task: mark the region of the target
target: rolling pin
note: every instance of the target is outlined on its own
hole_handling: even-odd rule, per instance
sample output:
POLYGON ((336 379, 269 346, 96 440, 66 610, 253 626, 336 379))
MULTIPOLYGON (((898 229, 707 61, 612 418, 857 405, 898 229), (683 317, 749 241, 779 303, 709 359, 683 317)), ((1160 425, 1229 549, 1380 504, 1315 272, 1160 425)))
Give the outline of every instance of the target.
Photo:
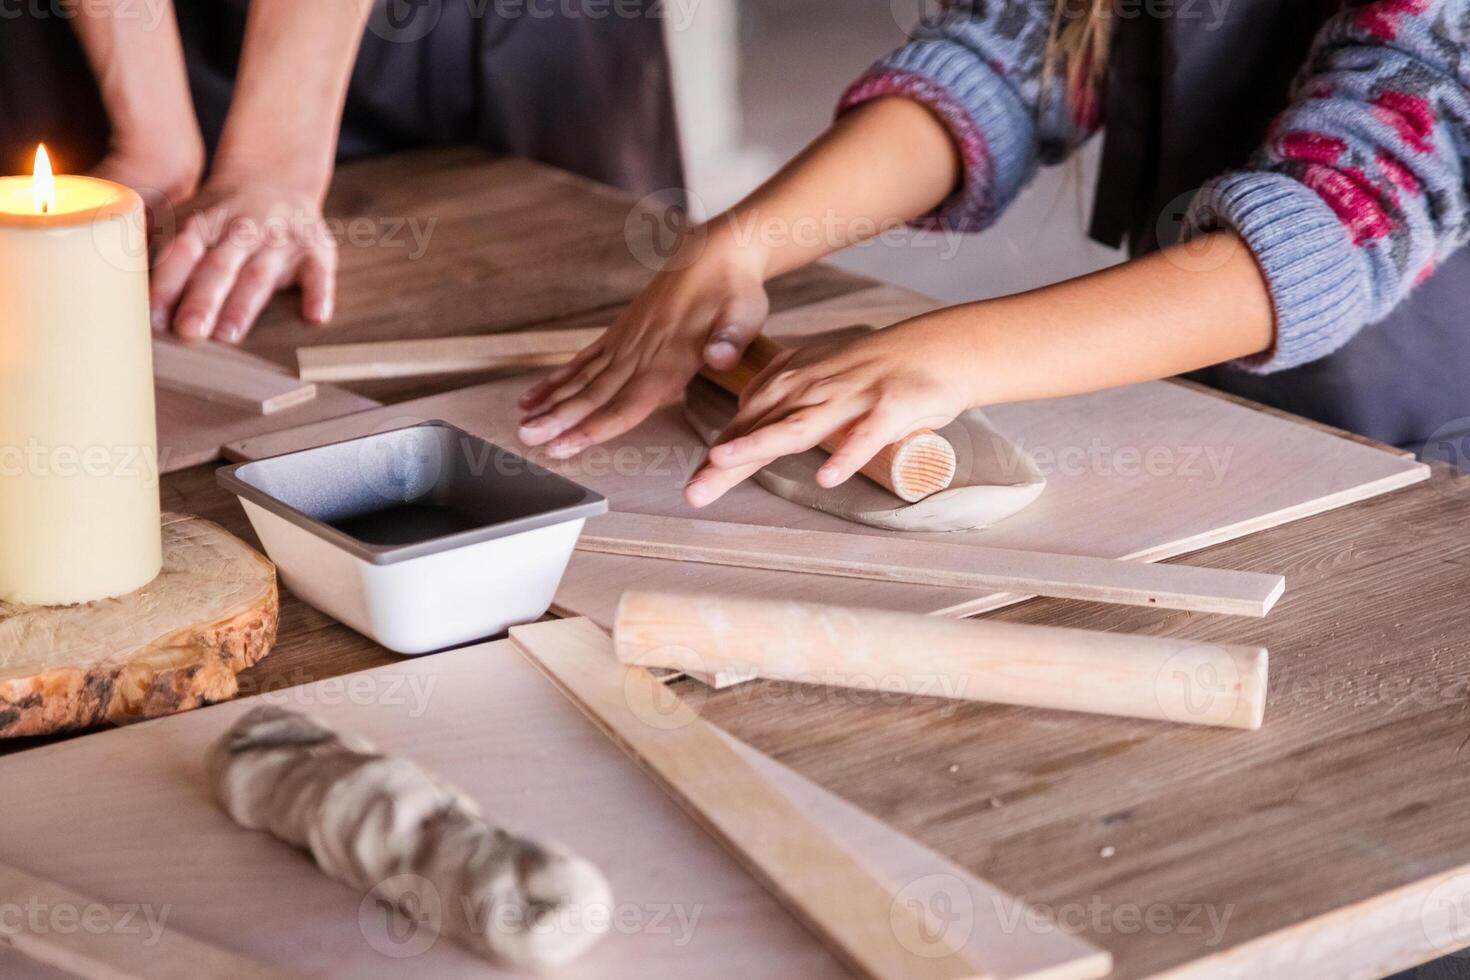
POLYGON ((1263 648, 980 620, 966 620, 791 602, 704 595, 679 595, 626 591, 615 615, 613 635, 617 657, 624 663, 711 675, 725 673, 779 680, 1242 729, 1260 728, 1266 699, 1268 652, 1263 648))
MULTIPOLYGON (((859 472, 905 501, 912 503, 949 487, 954 477, 957 464, 954 448, 944 437, 929 429, 919 429, 880 450, 859 472)), ((757 374, 784 350, 783 345, 761 334, 748 347, 743 358, 735 367, 722 371, 705 368, 701 375, 737 397, 757 374)), ((841 437, 834 436, 820 442, 820 448, 832 454, 840 447, 841 437)))

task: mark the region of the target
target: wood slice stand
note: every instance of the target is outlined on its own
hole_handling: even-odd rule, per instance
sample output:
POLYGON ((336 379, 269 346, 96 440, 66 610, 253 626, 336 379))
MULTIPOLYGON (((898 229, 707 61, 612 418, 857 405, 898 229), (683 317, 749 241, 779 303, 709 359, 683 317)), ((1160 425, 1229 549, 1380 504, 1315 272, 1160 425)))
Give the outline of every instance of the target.
POLYGON ((280 603, 273 563, 212 522, 188 515, 163 515, 163 571, 151 584, 120 598, 64 607, 23 606, 0 603, 0 737, 31 736, 166 715, 237 695, 237 674, 262 659, 274 645, 280 603))

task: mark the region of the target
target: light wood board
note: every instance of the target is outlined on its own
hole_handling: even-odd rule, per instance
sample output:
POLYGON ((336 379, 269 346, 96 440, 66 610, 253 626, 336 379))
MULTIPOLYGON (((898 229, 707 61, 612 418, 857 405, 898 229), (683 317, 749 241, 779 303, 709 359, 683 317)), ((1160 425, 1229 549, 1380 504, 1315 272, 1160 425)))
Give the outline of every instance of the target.
MULTIPOLYGON (((0 860, 110 903, 144 903, 170 909, 168 923, 199 939, 281 968, 332 977, 398 978, 406 972, 443 979, 507 976, 445 938, 432 942, 401 920, 390 920, 375 902, 319 873, 307 856, 266 835, 237 827, 211 800, 202 769, 203 749, 241 714, 262 700, 309 713, 415 761, 464 789, 505 827, 567 844, 606 872, 615 894, 615 927, 601 945, 557 977, 825 977, 847 975, 839 963, 751 877, 506 640, 426 657, 124 728, 0 759, 0 860)), ((995 977, 1088 978, 1106 974, 1108 955, 1060 929, 1015 929, 1012 917, 1025 906, 734 740, 730 744, 803 812, 817 819, 904 899, 964 913, 953 939, 967 951, 981 950, 995 977)))
POLYGON ((855 856, 830 838, 738 756, 697 713, 697 709, 672 697, 650 673, 637 666, 621 670, 609 662, 609 638, 587 619, 571 619, 511 628, 510 640, 600 727, 753 872, 797 917, 826 939, 829 947, 862 976, 943 980, 975 980, 990 973, 960 952, 957 944, 921 942, 930 924, 899 900, 896 890, 869 873, 855 856))
MULTIPOLYGON (((691 511, 682 499, 682 487, 703 458, 703 449, 674 405, 664 408, 631 434, 565 462, 520 447, 514 433, 519 416, 516 401, 530 380, 520 376, 237 443, 229 449, 241 458, 258 458, 431 419, 443 419, 507 448, 525 452, 537 462, 604 493, 619 511, 825 531, 1115 559, 1162 560, 1423 481, 1429 469, 1413 460, 1172 383, 1151 382, 1078 397, 996 406, 986 411, 997 429, 1031 454, 1050 481, 1040 499, 1018 514, 983 531, 946 534, 897 534, 856 525, 782 500, 747 482, 701 512, 691 511)), ((573 557, 553 608, 607 625, 623 589, 714 592, 956 616, 973 614, 1021 601, 1022 595, 693 564, 655 559, 579 553, 573 557)))
POLYGON ((379 402, 334 386, 316 385, 316 396, 307 402, 266 415, 160 388, 155 391, 160 472, 165 474, 220 460, 227 443, 375 408, 379 402))
POLYGON ((297 975, 274 969, 196 940, 176 928, 170 930, 161 908, 153 919, 122 903, 105 903, 8 865, 0 864, 0 906, 10 911, 0 929, 0 951, 8 946, 18 952, 14 963, 0 959, 0 975, 15 980, 32 975, 32 968, 47 964, 67 976, 99 980, 196 980, 206 977, 234 980, 291 980, 297 975))
POLYGON ((602 335, 605 327, 561 330, 520 331, 467 336, 339 344, 300 348, 297 353, 299 377, 305 380, 336 382, 561 365, 602 335))
POLYGON ((240 350, 211 342, 192 344, 156 337, 153 341, 153 365, 155 382, 158 387, 259 415, 268 415, 309 401, 316 397, 317 390, 314 384, 293 378, 271 363, 240 350))
POLYGON ((1278 575, 948 544, 942 541, 909 541, 898 535, 887 538, 613 512, 591 519, 576 543, 577 551, 974 590, 979 592, 1004 591, 1131 605, 1260 617, 1266 615, 1284 591, 1285 579, 1278 575))

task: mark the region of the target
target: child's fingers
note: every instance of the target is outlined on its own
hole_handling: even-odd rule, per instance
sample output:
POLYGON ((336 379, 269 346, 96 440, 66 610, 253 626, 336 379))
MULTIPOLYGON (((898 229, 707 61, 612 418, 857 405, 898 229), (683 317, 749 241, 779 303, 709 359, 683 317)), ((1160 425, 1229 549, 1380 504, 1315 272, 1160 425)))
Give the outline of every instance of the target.
POLYGON ((580 422, 607 402, 624 386, 632 372, 631 367, 615 363, 610 365, 578 394, 558 403, 546 413, 524 422, 516 433, 525 445, 536 446, 552 441, 580 422))
POLYGON ((840 485, 860 470, 884 447, 902 437, 904 427, 879 410, 875 410, 857 422, 845 436, 837 450, 816 472, 817 483, 824 488, 831 488, 840 485))
POLYGON ((748 382, 738 398, 739 406, 743 410, 748 406, 755 406, 757 411, 762 403, 769 405, 784 395, 791 387, 792 379, 788 378, 781 383, 774 383, 773 379, 779 374, 787 370, 795 354, 795 350, 786 350, 777 355, 748 382))
POLYGON ((548 452, 555 458, 571 457, 591 445, 602 443, 628 432, 662 404, 666 396, 666 388, 653 376, 635 377, 605 404, 560 436, 548 446, 548 452))
POLYGON ((520 408, 526 411, 531 411, 545 401, 550 393, 578 373, 590 361, 599 356, 603 349, 603 342, 599 339, 581 351, 568 363, 557 369, 535 384, 521 396, 518 403, 520 408))
POLYGON ((763 466, 765 462, 728 469, 707 465, 698 472, 685 487, 685 500, 692 506, 698 508, 706 506, 717 500, 732 488, 751 476, 763 466))
POLYGON ((762 465, 779 457, 805 451, 816 446, 828 436, 849 424, 861 414, 861 407, 848 401, 824 403, 818 406, 797 409, 746 434, 712 447, 709 456, 712 465, 722 468, 729 468, 758 462, 762 465))
POLYGON ((576 365, 568 365, 566 375, 553 382, 548 378, 547 390, 540 396, 539 405, 527 410, 523 420, 528 419, 541 412, 556 406, 579 393, 606 371, 613 359, 605 350, 576 365))

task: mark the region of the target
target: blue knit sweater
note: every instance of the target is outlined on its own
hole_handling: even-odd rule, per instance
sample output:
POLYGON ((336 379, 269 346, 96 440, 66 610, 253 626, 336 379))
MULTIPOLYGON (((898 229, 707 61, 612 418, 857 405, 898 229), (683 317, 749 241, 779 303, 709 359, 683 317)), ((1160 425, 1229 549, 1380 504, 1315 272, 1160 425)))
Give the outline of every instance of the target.
MULTIPOLYGON (((1376 0, 1351 4, 1324 24, 1288 101, 1246 169, 1217 176, 1194 199, 1188 223, 1196 232, 1231 228, 1247 243, 1265 272, 1275 309, 1277 338, 1274 349, 1242 365, 1263 373, 1299 365, 1332 353, 1365 325, 1385 318, 1442 260, 1470 236, 1470 0, 1376 0)), ((888 95, 921 100, 948 126, 966 161, 964 185, 926 221, 959 230, 979 230, 993 222, 1034 174, 1039 163, 1058 163, 1102 124, 1092 92, 1063 97, 1058 81, 1042 89, 1044 51, 1056 0, 951 0, 942 15, 914 30, 913 41, 881 60, 844 95, 842 109, 888 95)))

